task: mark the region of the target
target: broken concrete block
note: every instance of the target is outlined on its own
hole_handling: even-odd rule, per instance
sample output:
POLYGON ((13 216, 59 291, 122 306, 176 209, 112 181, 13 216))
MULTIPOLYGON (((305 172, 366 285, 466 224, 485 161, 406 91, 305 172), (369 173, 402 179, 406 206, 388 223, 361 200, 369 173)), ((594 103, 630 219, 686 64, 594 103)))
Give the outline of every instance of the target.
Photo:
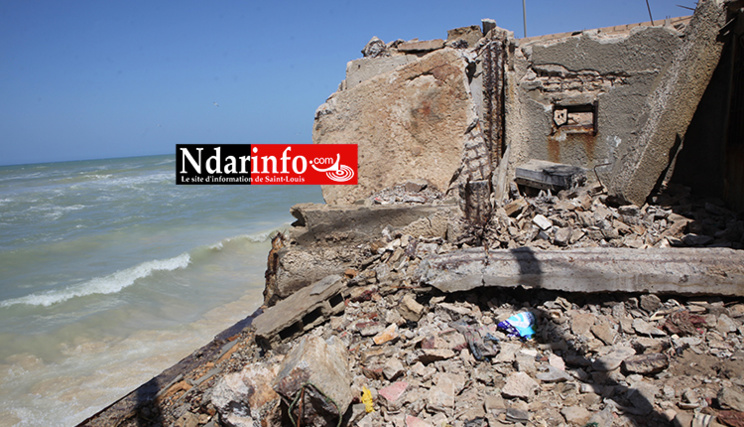
POLYGON ((422 349, 417 359, 417 360, 425 365, 436 361, 449 359, 453 358, 456 354, 453 350, 444 348, 432 348, 430 349, 422 349))
POLYGON ((547 230, 552 227, 553 224, 552 224, 551 220, 540 214, 538 214, 532 219, 533 223, 534 223, 543 230, 547 230))
POLYGON ((222 377, 211 391, 211 402, 217 410, 223 422, 237 424, 253 425, 253 421, 260 421, 262 409, 268 404, 279 399, 278 394, 271 388, 271 384, 276 376, 278 365, 273 367, 269 365, 256 363, 247 365, 239 372, 230 373, 222 377))
POLYGON ((375 36, 373 36, 370 40, 361 51, 361 52, 365 58, 376 58, 381 56, 385 56, 389 55, 386 44, 382 40, 375 36))
POLYGON ((497 27, 497 22, 494 20, 489 18, 481 19, 482 33, 485 36, 493 29, 497 27))
POLYGON ((632 320, 632 326, 636 333, 640 335, 663 336, 667 335, 664 331, 649 323, 639 318, 637 318, 632 320))
POLYGON ((255 319, 252 323, 256 330, 256 340, 263 348, 268 348, 282 340, 296 335, 321 323, 344 310, 344 299, 343 294, 347 287, 347 281, 338 275, 331 275, 299 291, 269 308, 255 319))
POLYGON ((417 41, 411 41, 402 43, 397 46, 397 50, 404 52, 424 52, 436 50, 440 49, 444 47, 444 41, 441 39, 433 39, 435 40, 417 41))
POLYGON ((561 413, 564 417, 567 423, 571 425, 577 425, 582 426, 587 424, 592 415, 588 410, 580 406, 566 406, 561 409, 561 413))
POLYGON ((460 48, 473 48, 483 36, 480 27, 473 25, 472 26, 456 28, 447 31, 447 36, 446 45, 448 46, 460 48))
POLYGON ((406 425, 406 427, 433 427, 432 425, 424 421, 417 417, 410 415, 406 415, 405 421, 406 425))
POLYGON ((555 231, 554 244, 561 246, 567 246, 570 242, 572 233, 572 229, 569 227, 562 227, 555 231))
POLYGON ((634 355, 625 359, 622 364, 623 370, 627 373, 631 374, 652 375, 661 372, 669 366, 669 359, 664 353, 650 353, 648 354, 634 355))
POLYGON ((366 81, 379 75, 394 71, 397 68, 418 60, 417 55, 397 55, 393 56, 367 57, 350 61, 347 64, 344 90, 349 90, 366 81))
MULTIPOLYGON (((282 364, 273 385, 274 390, 285 398, 287 402, 292 402, 302 392, 302 401, 297 404, 296 409, 302 406, 302 425, 322 425, 335 426, 346 411, 353 398, 351 387, 351 375, 348 367, 347 350, 340 340, 332 337, 327 341, 319 337, 304 337, 287 355, 282 364)), ((293 414, 297 420, 298 414, 293 414)))
POLYGON ((377 345, 381 345, 396 339, 399 337, 397 325, 393 323, 386 328, 381 332, 373 337, 373 342, 377 345))
POLYGON ((518 184, 539 189, 561 190, 581 185, 586 181, 586 175, 585 170, 579 167, 533 159, 524 164, 517 166, 515 173, 515 180, 518 184))
POLYGON ((391 357, 385 364, 383 368, 383 374, 385 378, 389 381, 393 381, 405 373, 405 367, 399 359, 395 357, 391 357))
POLYGON ((526 200, 522 198, 511 201, 505 205, 504 209, 507 215, 512 217, 516 216, 523 211, 523 210, 528 204, 526 200))
POLYGON ((418 322, 423 314, 424 310, 424 306, 419 303, 415 300, 414 296, 410 294, 406 294, 402 299, 398 307, 398 311, 403 318, 409 321, 418 322))
POLYGON ((382 397, 381 403, 390 410, 394 410, 402 404, 402 397, 408 387, 409 383, 404 381, 398 381, 390 385, 379 390, 378 395, 382 397))
POLYGON ((530 400, 534 396, 536 391, 539 387, 538 383, 533 380, 529 375, 523 372, 515 372, 509 375, 504 386, 501 391, 502 395, 507 398, 520 398, 526 400, 530 400))
POLYGON ((592 368, 597 371, 612 371, 620 367, 623 361, 636 353, 634 349, 629 347, 619 347, 608 354, 596 358, 592 364, 592 368))
POLYGON ((717 398, 720 404, 724 408, 729 408, 735 410, 744 412, 744 393, 740 390, 732 386, 723 386, 719 392, 717 398))

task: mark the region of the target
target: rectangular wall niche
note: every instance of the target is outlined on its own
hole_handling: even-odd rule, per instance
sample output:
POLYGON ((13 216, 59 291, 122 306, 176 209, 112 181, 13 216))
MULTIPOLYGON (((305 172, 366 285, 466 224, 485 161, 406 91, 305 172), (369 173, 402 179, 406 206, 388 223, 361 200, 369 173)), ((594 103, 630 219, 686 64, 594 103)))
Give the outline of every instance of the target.
POLYGON ((560 131, 567 133, 588 133, 594 135, 597 133, 597 117, 598 101, 589 104, 567 105, 562 105, 554 104, 553 109, 553 133, 560 131))

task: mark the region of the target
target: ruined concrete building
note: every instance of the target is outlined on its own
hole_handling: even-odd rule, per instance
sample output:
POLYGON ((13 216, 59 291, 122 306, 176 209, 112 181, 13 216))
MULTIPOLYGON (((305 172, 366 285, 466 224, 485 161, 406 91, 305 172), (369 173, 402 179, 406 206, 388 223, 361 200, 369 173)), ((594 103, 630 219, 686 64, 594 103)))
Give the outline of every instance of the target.
MULTIPOLYGON (((744 117, 742 85, 744 81, 744 24, 740 18, 743 1, 701 0, 693 16, 639 24, 520 39, 491 20, 483 20, 482 25, 449 30, 447 40, 384 42, 375 37, 362 50, 364 57, 347 63, 346 78, 338 89, 316 112, 313 134, 314 143, 356 143, 359 147, 359 186, 328 186, 322 190, 328 204, 350 204, 361 201, 378 202, 402 184, 427 189, 435 198, 461 194, 464 188, 488 193, 493 204, 504 200, 521 167, 528 171, 553 163, 581 168, 589 181, 598 181, 617 197, 640 206, 665 179, 682 183, 697 192, 723 199, 735 212, 744 209, 744 117)), ((408 194, 408 201, 416 201, 415 195, 408 194)))

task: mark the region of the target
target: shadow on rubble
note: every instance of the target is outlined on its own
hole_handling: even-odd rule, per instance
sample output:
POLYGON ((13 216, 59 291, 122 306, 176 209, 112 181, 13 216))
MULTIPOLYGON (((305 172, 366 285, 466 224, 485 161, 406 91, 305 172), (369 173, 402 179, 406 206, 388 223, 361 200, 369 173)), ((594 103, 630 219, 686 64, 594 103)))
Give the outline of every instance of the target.
MULTIPOLYGON (((497 301, 499 305, 510 304, 514 306, 515 312, 527 309, 537 317, 536 333, 532 341, 538 345, 547 346, 563 357, 568 368, 578 374, 580 381, 596 392, 603 400, 603 422, 598 422, 599 426, 612 424, 613 410, 625 415, 634 426, 648 426, 667 425, 669 422, 662 413, 655 410, 653 401, 644 396, 641 391, 633 388, 615 375, 620 369, 616 366, 603 366, 602 361, 590 359, 588 347, 581 337, 573 337, 567 331, 571 325, 561 325, 545 307, 551 305, 561 296, 570 299, 572 306, 577 308, 586 303, 597 304, 610 311, 608 304, 612 302, 623 304, 635 295, 624 294, 582 295, 564 293, 556 291, 541 289, 542 279, 535 281, 535 277, 542 277, 540 263, 530 248, 519 248, 520 274, 530 278, 529 283, 535 288, 527 290, 523 288, 509 289, 494 287, 484 289, 479 293, 466 292, 456 297, 466 299, 477 298, 477 301, 468 301, 477 304, 485 311, 489 310, 488 304, 497 301), (592 369, 587 373, 586 368, 592 369)), ((574 383, 557 383, 556 387, 574 387, 574 383)))

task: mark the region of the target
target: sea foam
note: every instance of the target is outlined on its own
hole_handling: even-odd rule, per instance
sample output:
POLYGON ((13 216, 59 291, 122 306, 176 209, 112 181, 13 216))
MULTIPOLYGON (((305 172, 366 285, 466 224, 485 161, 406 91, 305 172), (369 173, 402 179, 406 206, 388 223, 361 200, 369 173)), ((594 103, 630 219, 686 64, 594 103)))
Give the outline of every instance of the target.
POLYGON ((189 253, 185 253, 169 259, 148 261, 126 269, 118 271, 106 276, 94 278, 88 281, 66 287, 62 289, 33 294, 22 297, 7 300, 0 303, 0 307, 7 307, 22 304, 47 307, 73 298, 97 294, 114 294, 133 284, 139 279, 147 277, 157 271, 171 271, 187 267, 191 261, 189 253))

